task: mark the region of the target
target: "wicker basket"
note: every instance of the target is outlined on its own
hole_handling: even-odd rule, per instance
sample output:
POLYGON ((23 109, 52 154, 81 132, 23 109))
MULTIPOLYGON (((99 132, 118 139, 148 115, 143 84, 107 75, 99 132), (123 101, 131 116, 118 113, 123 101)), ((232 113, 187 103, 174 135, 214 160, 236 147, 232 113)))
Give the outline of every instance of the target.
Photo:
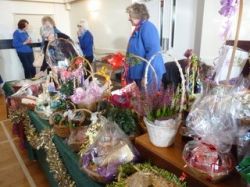
POLYGON ((142 117, 138 115, 137 116, 137 120, 139 125, 142 132, 143 133, 147 133, 147 128, 144 122, 143 117, 142 117))
POLYGON ((97 103, 99 102, 96 102, 92 103, 89 105, 79 103, 81 104, 77 104, 77 107, 80 109, 87 109, 91 111, 91 112, 95 112, 97 109, 97 103))
POLYGON ((70 130, 70 135, 68 140, 68 144, 71 149, 75 152, 79 152, 80 149, 82 144, 86 141, 86 137, 84 137, 84 141, 77 141, 76 139, 72 139, 71 136, 77 136, 78 131, 83 131, 85 134, 87 130, 87 126, 83 127, 82 125, 82 127, 72 128, 70 130))
POLYGON ((246 125, 250 126, 250 118, 244 118, 246 119, 241 119, 240 122, 240 124, 246 126, 246 125))
POLYGON ((106 179, 102 176, 100 175, 96 172, 95 172, 89 168, 87 167, 81 167, 81 170, 85 173, 92 179, 97 182, 101 183, 105 183, 103 184, 107 183, 106 179))
POLYGON ((73 116, 76 116, 78 112, 79 114, 80 112, 81 116, 79 119, 74 119, 72 120, 71 118, 71 123, 75 122, 73 121, 78 121, 78 126, 84 125, 83 124, 86 119, 86 116, 89 115, 93 114, 92 113, 92 111, 88 109, 84 108, 80 108, 82 109, 77 109, 73 111, 73 116))
POLYGON ((66 138, 70 135, 70 131, 69 127, 61 125, 54 125, 53 128, 56 135, 62 138, 66 138))
POLYGON ((54 112, 49 118, 49 123, 51 126, 58 125, 60 124, 55 123, 54 117, 57 115, 60 115, 62 118, 63 120, 63 112, 54 112))
POLYGON ((221 180, 227 176, 230 174, 227 172, 223 172, 215 174, 212 176, 205 172, 199 169, 197 169, 193 167, 192 167, 188 164, 187 163, 188 167, 193 174, 199 178, 201 178, 205 180, 210 181, 214 183, 215 183, 221 180))
POLYGON ((70 129, 69 125, 67 126, 63 125, 63 124, 67 119, 68 118, 64 118, 60 121, 59 125, 54 125, 53 127, 55 134, 62 138, 66 138, 69 137, 70 133, 70 129))
MULTIPOLYGON (((146 125, 147 129, 151 143, 158 147, 167 147, 173 144, 174 141, 180 125, 180 121, 182 117, 182 112, 184 108, 184 104, 186 95, 185 82, 185 77, 183 73, 183 71, 178 61, 175 58, 175 62, 181 77, 181 89, 180 108, 178 112, 179 112, 177 116, 172 116, 171 118, 175 119, 175 124, 168 127, 160 127, 154 124, 154 122, 150 122, 145 116, 143 120, 145 122, 143 123, 139 123, 142 128, 144 129, 144 124, 147 124, 146 125)), ((152 56, 150 60, 147 60, 138 56, 133 56, 145 62, 146 64, 144 76, 143 86, 146 91, 149 90, 148 83, 148 75, 149 70, 151 70, 156 81, 161 81, 159 80, 158 79, 157 74, 151 62, 159 55, 163 55, 161 54, 163 53, 159 52, 152 56)))

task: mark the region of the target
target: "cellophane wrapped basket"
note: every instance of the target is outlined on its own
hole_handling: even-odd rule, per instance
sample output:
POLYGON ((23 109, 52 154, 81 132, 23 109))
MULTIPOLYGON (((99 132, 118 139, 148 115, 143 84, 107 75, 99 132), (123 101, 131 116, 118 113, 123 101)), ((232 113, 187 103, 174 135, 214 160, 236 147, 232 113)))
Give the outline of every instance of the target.
POLYGON ((199 141, 190 141, 185 145, 183 153, 183 158, 187 165, 194 174, 200 178, 206 179, 206 180, 215 182, 225 177, 226 176, 233 170, 235 165, 235 161, 231 153, 221 153, 219 152, 211 145, 206 144, 199 141))
POLYGON ((86 173, 94 180, 98 182, 104 183, 108 183, 112 181, 115 177, 118 171, 119 165, 133 161, 136 159, 136 151, 130 142, 128 138, 117 125, 111 122, 107 122, 102 128, 99 132, 97 137, 94 142, 89 148, 83 155, 80 159, 80 168, 86 173))

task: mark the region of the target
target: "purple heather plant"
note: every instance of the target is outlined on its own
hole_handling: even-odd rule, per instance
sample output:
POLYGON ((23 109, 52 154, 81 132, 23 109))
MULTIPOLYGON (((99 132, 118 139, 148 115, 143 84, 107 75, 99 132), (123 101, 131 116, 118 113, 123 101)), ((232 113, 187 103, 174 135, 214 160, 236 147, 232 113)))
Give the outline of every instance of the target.
POLYGON ((158 117, 167 117, 170 115, 174 114, 178 111, 180 98, 179 89, 175 90, 174 89, 173 87, 169 87, 166 89, 162 89, 149 92, 139 91, 139 90, 135 93, 133 93, 132 101, 131 101, 133 109, 141 116, 146 116, 152 121, 158 117))

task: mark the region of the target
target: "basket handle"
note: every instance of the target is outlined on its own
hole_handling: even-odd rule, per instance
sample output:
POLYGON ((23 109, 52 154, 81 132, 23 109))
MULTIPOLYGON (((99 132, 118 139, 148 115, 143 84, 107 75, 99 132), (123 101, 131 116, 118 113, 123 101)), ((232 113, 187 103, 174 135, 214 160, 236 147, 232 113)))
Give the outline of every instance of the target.
POLYGON ((56 41, 55 40, 60 41, 65 41, 67 43, 71 44, 73 48, 77 55, 79 55, 78 51, 73 43, 73 42, 70 41, 70 40, 62 38, 55 38, 57 39, 48 42, 47 49, 46 47, 46 52, 45 56, 49 57, 48 58, 48 62, 50 62, 48 64, 51 68, 52 69, 51 63, 51 59, 49 53, 49 48, 52 42, 56 41))
POLYGON ((73 105, 73 109, 76 110, 76 106, 73 102, 69 101, 67 103, 71 105, 72 107, 73 105))
POLYGON ((94 72, 94 71, 91 64, 90 63, 87 59, 81 56, 76 56, 78 57, 73 58, 71 61, 72 64, 75 60, 80 59, 84 62, 82 63, 87 63, 87 64, 90 68, 90 70, 88 70, 83 66, 84 71, 86 71, 90 74, 94 72))
POLYGON ((132 54, 130 54, 130 57, 139 59, 140 60, 143 62, 145 62, 147 66, 146 66, 144 74, 145 77, 146 75, 144 83, 144 87, 147 91, 147 86, 148 82, 147 80, 148 76, 147 78, 148 69, 150 68, 153 72, 153 73, 155 80, 157 80, 157 76, 155 71, 153 67, 150 62, 153 60, 150 60, 155 58, 154 57, 159 53, 156 54, 151 57, 151 58, 149 61, 146 59, 142 57, 132 54))
MULTIPOLYGON (((179 73, 180 73, 181 81, 181 98, 180 109, 179 111, 180 115, 184 108, 185 96, 186 91, 185 84, 185 80, 186 82, 185 77, 183 71, 177 59, 175 58, 174 57, 179 73)), ((153 70, 156 79, 157 81, 157 76, 155 71, 152 65, 151 64, 151 63, 154 59, 156 56, 164 54, 163 53, 163 51, 159 51, 161 52, 158 52, 151 57, 149 61, 145 60, 145 61, 147 64, 145 71, 145 76, 146 76, 145 80, 146 78, 144 85, 145 83, 145 87, 146 89, 147 81, 147 76, 149 69, 149 67, 153 69, 154 71, 153 70)), ((172 56, 169 54, 168 54, 168 55, 172 56)))
POLYGON ((236 34, 235 37, 233 49, 231 58, 228 71, 227 74, 226 82, 229 83, 229 81, 232 69, 235 56, 238 43, 240 30, 242 18, 243 10, 243 0, 239 0, 239 14, 237 22, 236 34))
POLYGON ((83 111, 88 113, 91 114, 92 114, 92 111, 91 111, 87 109, 83 108, 81 109, 75 109, 73 112, 75 113, 83 111))
POLYGON ((91 73, 87 79, 88 81, 90 78, 94 79, 94 76, 97 75, 102 77, 105 78, 106 82, 104 83, 108 86, 107 87, 106 91, 111 91, 112 87, 112 85, 111 87, 112 83, 110 79, 111 78, 108 78, 104 75, 98 72, 93 72, 95 73, 91 73))

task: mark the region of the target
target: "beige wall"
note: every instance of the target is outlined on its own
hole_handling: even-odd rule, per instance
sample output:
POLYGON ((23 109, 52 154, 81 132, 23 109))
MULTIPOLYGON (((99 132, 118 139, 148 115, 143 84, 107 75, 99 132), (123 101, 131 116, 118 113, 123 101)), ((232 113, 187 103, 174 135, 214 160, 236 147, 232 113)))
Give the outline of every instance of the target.
MULTIPOLYGON (((14 1, 0 1, 0 10, 1 14, 0 19, 0 39, 11 39, 13 33, 16 28, 15 21, 15 14, 46 14, 53 15, 59 29, 65 33, 70 35, 69 12, 65 9, 65 5, 61 4, 45 3, 37 3, 39 2, 34 3, 30 2, 14 1)), ((24 77, 22 66, 18 58, 14 49, 12 50, 0 50, 0 73, 5 81, 20 79, 23 79, 24 77)))
MULTIPOLYGON (((220 16, 218 12, 220 8, 220 1, 216 0, 205 0, 204 14, 203 16, 202 35, 201 42, 200 55, 205 62, 212 64, 215 58, 218 56, 220 47, 222 46, 223 42, 219 35, 222 23, 223 23, 224 19, 222 16, 220 16)), ((250 40, 250 11, 249 13, 250 5, 250 1, 244 1, 244 10, 243 14, 241 30, 240 35, 240 40, 250 40)), ((236 30, 235 28, 236 22, 234 26, 234 31, 236 30)), ((235 38, 233 34, 232 39, 235 38)))
POLYGON ((128 39, 130 35, 131 31, 131 25, 128 21, 128 16, 125 10, 126 7, 131 4, 131 0, 82 0, 71 4, 70 16, 71 26, 71 30, 74 40, 78 40, 76 34, 77 30, 76 26, 80 19, 84 18, 88 20, 90 29, 94 37, 94 43, 97 54, 99 52, 121 51, 125 51, 127 46, 128 39))

